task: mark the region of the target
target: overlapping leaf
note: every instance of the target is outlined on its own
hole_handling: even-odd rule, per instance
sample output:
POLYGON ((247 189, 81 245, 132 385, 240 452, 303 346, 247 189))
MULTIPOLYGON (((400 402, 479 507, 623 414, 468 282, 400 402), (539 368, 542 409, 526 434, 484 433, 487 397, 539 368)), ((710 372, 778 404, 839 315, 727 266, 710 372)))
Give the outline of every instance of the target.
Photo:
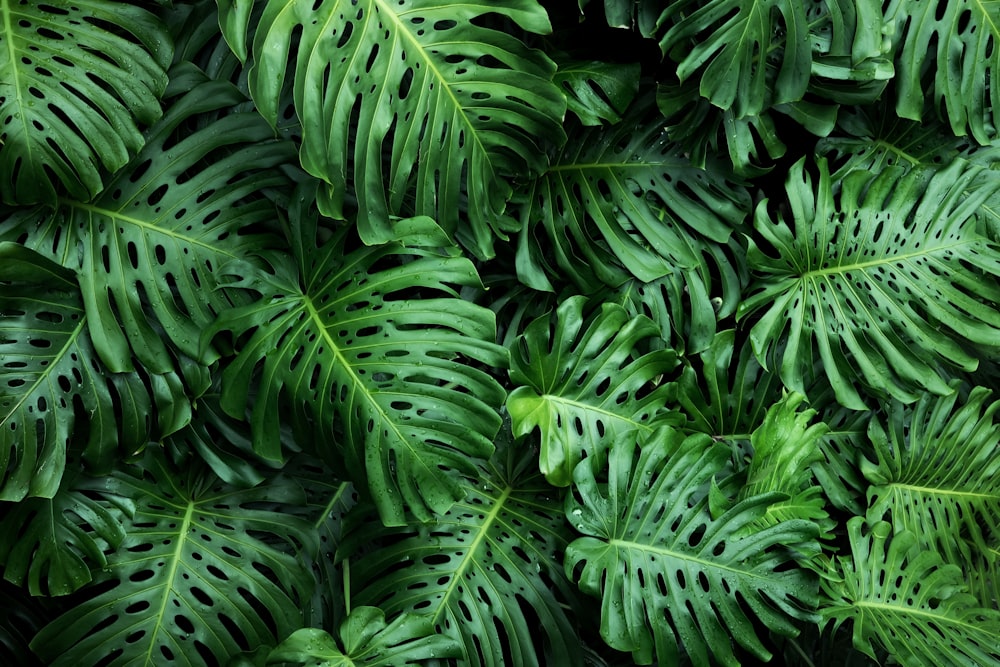
POLYGON ((228 114, 205 127, 174 135, 198 114, 224 109, 245 99, 232 84, 207 81, 173 104, 165 118, 150 131, 145 149, 111 181, 99 198, 90 202, 63 200, 52 214, 24 209, 9 220, 11 228, 0 231, 0 237, 27 237, 26 244, 79 273, 89 330, 102 360, 115 372, 130 370, 132 352, 150 372, 168 372, 176 367, 165 341, 169 341, 188 357, 210 361, 213 355, 198 348, 200 332, 223 310, 233 305, 226 291, 219 289, 218 268, 234 258, 242 258, 270 243, 254 226, 275 218, 274 206, 254 195, 265 188, 287 183, 273 168, 294 154, 291 145, 273 139, 272 131, 255 113, 228 114), (149 319, 162 326, 163 337, 149 319))
POLYGON ((598 126, 604 123, 613 124, 619 122, 638 92, 641 69, 639 63, 620 64, 597 61, 564 60, 558 63, 558 69, 553 80, 563 91, 567 98, 568 109, 576 115, 584 126, 598 126))
POLYGON ((350 251, 348 229, 320 245, 310 193, 301 193, 291 211, 293 255, 273 255, 274 274, 266 274, 238 264, 230 269, 248 278, 239 284, 262 293, 261 301, 223 313, 208 334, 229 330, 240 336, 252 331, 223 375, 223 408, 236 417, 244 415, 251 386, 258 386, 252 415, 256 451, 270 459, 282 458, 278 435, 283 402, 288 399, 295 410, 289 415, 304 433, 317 433, 322 444, 337 436, 337 451, 324 444, 319 450, 329 460, 343 461, 353 481, 370 491, 386 523, 402 523, 404 505, 423 519, 444 511, 466 493, 458 473, 474 473, 476 463, 490 456, 500 420, 497 410, 505 395, 498 382, 474 364, 503 368, 507 365, 506 353, 494 343, 495 323, 492 312, 456 296, 455 286, 481 284, 470 260, 437 252, 448 240, 427 217, 400 221, 395 228, 402 234, 398 242, 350 251))
POLYGON ((548 169, 519 194, 519 213, 523 224, 520 246, 551 247, 552 267, 545 266, 546 258, 526 247, 519 251, 518 274, 536 289, 552 289, 547 275, 567 277, 590 293, 603 283, 614 286, 624 281, 631 275, 648 282, 680 269, 691 282, 702 280, 698 271, 708 261, 716 260, 705 248, 726 243, 734 227, 743 220, 749 207, 747 192, 718 168, 711 171, 694 166, 681 147, 667 138, 658 115, 649 96, 637 101, 624 121, 608 128, 576 129, 564 149, 554 156, 548 169))
POLYGON ((805 392, 804 381, 819 361, 840 402, 848 407, 864 408, 855 377, 876 394, 913 402, 921 389, 943 394, 951 392, 940 366, 974 370, 980 357, 996 349, 1000 327, 1000 250, 977 231, 978 208, 992 194, 989 186, 967 192, 977 169, 958 161, 931 178, 925 172, 888 169, 876 174, 859 170, 845 175, 836 194, 825 161, 819 162, 819 182, 814 186, 801 160, 791 171, 787 183, 789 210, 773 222, 766 200, 756 208, 756 229, 762 242, 751 245, 747 261, 759 276, 751 294, 740 306, 741 317, 755 316, 750 337, 762 365, 778 367, 782 380, 793 390, 805 392))
POLYGON ((340 627, 339 642, 324 630, 309 628, 299 629, 270 652, 265 663, 269 666, 296 667, 370 667, 423 664, 427 659, 457 657, 461 654, 458 644, 446 636, 435 634, 433 626, 425 617, 404 614, 387 623, 383 611, 374 607, 356 608, 340 627))
POLYGON ((862 470, 872 485, 869 489, 868 521, 889 520, 896 532, 912 531, 921 547, 938 550, 950 563, 968 563, 976 550, 986 551, 1000 535, 1000 459, 996 454, 1000 431, 995 415, 1000 408, 1000 402, 990 402, 991 390, 977 386, 965 398, 958 392, 943 397, 924 395, 911 409, 897 404, 889 406, 884 424, 878 419, 870 423, 868 432, 875 449, 876 462, 864 461, 862 470))
POLYGON ((538 472, 532 472, 533 464, 509 443, 501 447, 480 476, 481 485, 436 521, 425 524, 413 521, 401 530, 387 531, 370 523, 351 534, 349 551, 380 541, 386 546, 351 560, 351 573, 360 590, 355 601, 378 606, 389 614, 415 612, 427 615, 440 633, 459 640, 463 648, 461 664, 479 667, 521 667, 558 664, 583 665, 580 646, 564 605, 572 601, 572 588, 560 572, 559 556, 567 543, 569 530, 563 519, 560 504, 538 472))
POLYGON ((816 525, 804 520, 784 521, 763 530, 747 531, 781 495, 771 494, 744 499, 714 519, 709 510, 709 490, 713 477, 724 476, 730 457, 729 449, 704 435, 687 436, 666 426, 637 446, 634 438, 619 441, 609 455, 606 484, 597 480, 604 472, 587 459, 574 470, 575 491, 566 501, 566 517, 583 535, 566 548, 565 568, 585 592, 602 600, 601 636, 613 648, 631 652, 637 664, 676 664, 682 650, 700 667, 712 664, 739 665, 733 646, 737 644, 764 661, 771 655, 757 634, 758 623, 779 634, 795 635, 794 618, 811 619, 810 607, 816 604, 816 585, 811 576, 788 564, 790 553, 783 546, 816 539, 816 525))
POLYGON ((159 457, 149 455, 139 469, 117 471, 113 477, 92 484, 91 491, 134 508, 124 544, 110 557, 93 597, 76 605, 41 631, 32 642, 32 650, 54 667, 101 664, 109 667, 219 664, 243 650, 276 642, 301 626, 303 602, 311 593, 314 582, 308 570, 288 552, 309 544, 309 527, 280 510, 303 501, 299 488, 273 479, 266 485, 246 490, 232 489, 196 465, 180 475, 159 457))
POLYGON ((667 387, 657 385, 659 377, 676 367, 676 356, 671 350, 661 349, 643 353, 642 346, 660 333, 654 322, 643 316, 630 318, 621 307, 606 302, 597 312, 585 317, 586 297, 571 297, 561 304, 553 319, 547 315, 533 321, 514 345, 510 377, 517 386, 508 397, 507 408, 512 418, 514 434, 519 437, 540 430, 540 470, 551 484, 568 487, 572 479, 572 470, 582 458, 596 456, 602 459, 611 445, 634 428, 649 434, 665 414, 667 387))
POLYGON ((950 0, 944 3, 925 0, 891 0, 885 8, 886 19, 893 24, 893 42, 898 71, 896 111, 900 117, 920 121, 924 114, 926 92, 930 87, 929 106, 944 113, 955 135, 964 135, 969 131, 980 144, 986 144, 997 137, 1000 120, 997 86, 1000 79, 1000 12, 995 3, 978 0, 950 0))
POLYGON ((939 665, 943 667, 1000 666, 1000 646, 996 643, 1000 632, 1000 613, 995 609, 980 607, 975 597, 967 593, 960 568, 944 562, 936 551, 921 549, 914 534, 908 531, 889 537, 893 530, 887 522, 877 523, 864 533, 864 518, 856 517, 847 523, 851 547, 851 557, 837 557, 841 579, 825 578, 822 584, 827 599, 821 608, 824 619, 837 627, 848 620, 852 621, 854 646, 876 659, 875 647, 885 647, 896 661, 908 667, 939 665))
POLYGON ((102 167, 110 172, 120 168, 144 145, 140 125, 149 125, 162 115, 158 100, 167 83, 166 67, 170 62, 172 50, 168 31, 154 15, 136 4, 94 0, 44 3, 25 0, 0 0, 0 199, 7 203, 52 205, 57 194, 65 191, 78 200, 88 200, 102 190, 102 167))
POLYGON ((5 506, 0 511, 0 533, 10 538, 0 543, 0 565, 5 579, 19 585, 25 585, 33 596, 57 596, 71 593, 92 580, 92 572, 106 566, 106 552, 118 548, 125 537, 122 518, 114 508, 91 497, 73 484, 73 480, 64 478, 61 488, 52 498, 33 498, 5 506))
POLYGON ((8 242, 0 242, 0 500, 19 500, 29 496, 53 497, 59 488, 70 446, 81 447, 85 461, 101 470, 107 470, 121 451, 130 452, 145 445, 149 438, 171 433, 185 424, 190 417, 190 405, 177 374, 154 375, 134 371, 112 375, 97 356, 88 332, 88 320, 74 273, 27 248, 8 242))
MULTIPOLYGON (((544 145, 563 136, 564 97, 551 81, 555 65, 539 51, 530 50, 516 38, 478 19, 489 13, 498 14, 532 33, 551 31, 546 11, 534 0, 448 2, 441 0, 362 0, 267 0, 261 20, 254 30, 250 87, 259 111, 274 124, 284 79, 294 77, 295 107, 302 124, 301 164, 328 186, 319 192, 322 212, 340 218, 349 181, 358 195, 358 225, 363 241, 375 244, 393 239, 392 215, 430 215, 479 257, 492 257, 493 236, 512 230, 504 212, 511 177, 539 172, 544 165, 544 145)), ((223 27, 231 44, 240 44, 249 16, 237 16, 238 8, 222 5, 223 27)))

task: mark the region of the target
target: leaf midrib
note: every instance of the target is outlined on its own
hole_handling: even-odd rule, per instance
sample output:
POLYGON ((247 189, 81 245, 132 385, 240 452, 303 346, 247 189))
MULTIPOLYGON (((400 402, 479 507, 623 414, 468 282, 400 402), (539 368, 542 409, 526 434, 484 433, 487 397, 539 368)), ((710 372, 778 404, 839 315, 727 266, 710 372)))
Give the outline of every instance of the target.
POLYGON ((12 12, 9 6, 9 0, 0 0, 0 12, 3 16, 4 33, 8 36, 6 41, 12 79, 12 84, 16 92, 16 103, 19 110, 19 114, 25 137, 24 148, 28 164, 34 164, 35 160, 32 156, 32 144, 30 140, 31 134, 26 116, 26 106, 23 101, 21 81, 17 63, 16 51, 13 38, 14 34, 12 23, 12 12))
POLYGON ((154 626, 149 638, 149 643, 143 665, 154 665, 157 663, 151 659, 154 648, 157 644, 156 639, 160 632, 166 611, 182 557, 183 550, 187 540, 193 518, 195 504, 191 499, 187 503, 184 517, 181 525, 176 532, 177 542, 170 560, 170 564, 163 590, 160 606, 155 617, 154 626))
POLYGON ((540 399, 553 403, 565 405, 576 410, 587 412, 595 412, 607 418, 625 423, 635 428, 640 428, 647 432, 652 432, 653 428, 648 424, 643 422, 638 422, 629 417, 624 416, 593 405, 556 395, 546 393, 540 395, 540 399))
POLYGON ((476 560, 475 556, 481 543, 485 540, 491 526, 496 521, 499 514, 514 489, 506 485, 487 516, 480 525, 480 529, 464 554, 460 563, 453 573, 447 587, 441 597, 441 601, 431 619, 432 623, 436 626, 439 622, 441 615, 448 606, 448 602, 459 584, 463 581, 465 572, 476 560))
POLYGON ((859 262, 852 264, 842 264, 823 269, 811 269, 800 274, 797 279, 802 280, 841 274, 851 271, 864 271, 873 267, 900 262, 905 262, 917 257, 923 257, 969 245, 975 241, 971 240, 964 240, 959 242, 940 246, 932 246, 918 251, 883 257, 864 262, 859 262))
POLYGON ((752 570, 738 569, 719 562, 703 559, 692 555, 674 551, 669 549, 622 539, 609 539, 608 544, 613 547, 624 550, 634 550, 646 552, 669 558, 697 564, 701 568, 712 570, 720 570, 732 573, 740 577, 764 580, 769 580, 773 577, 773 573, 759 574, 752 570))

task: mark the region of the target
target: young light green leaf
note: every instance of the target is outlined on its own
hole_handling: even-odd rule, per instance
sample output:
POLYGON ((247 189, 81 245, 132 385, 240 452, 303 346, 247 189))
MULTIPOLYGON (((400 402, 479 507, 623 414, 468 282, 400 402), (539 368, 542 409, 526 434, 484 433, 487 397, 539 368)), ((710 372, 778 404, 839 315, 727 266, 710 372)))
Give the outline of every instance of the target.
POLYGON ((566 548, 565 569, 585 592, 602 600, 601 636, 613 648, 630 652, 638 664, 676 664, 683 650, 698 667, 711 664, 738 665, 734 643, 764 661, 772 656, 757 633, 757 624, 781 635, 796 635, 795 619, 815 619, 809 609, 816 604, 816 581, 802 569, 788 566, 792 554, 783 545, 815 541, 817 530, 813 522, 798 520, 784 521, 759 531, 746 531, 748 526, 761 519, 780 494, 770 494, 742 500, 714 519, 708 509, 712 479, 724 474, 731 456, 728 448, 701 434, 688 437, 666 426, 637 445, 635 436, 618 441, 609 456, 606 484, 597 480, 602 471, 589 459, 581 462, 574 471, 575 490, 566 501, 566 519, 584 535, 566 548))
POLYGON ((885 647, 897 662, 907 667, 938 665, 942 667, 1000 666, 1000 646, 996 643, 1000 632, 1000 613, 994 608, 984 608, 969 594, 961 570, 956 565, 944 562, 936 551, 919 548, 916 534, 907 531, 890 536, 893 528, 887 523, 880 521, 864 532, 864 517, 854 517, 847 524, 852 556, 837 558, 839 578, 827 577, 822 580, 823 593, 827 597, 820 609, 824 624, 832 621, 835 628, 847 621, 853 621, 853 645, 875 659, 875 647, 885 647))
POLYGON ((761 242, 752 243, 747 259, 758 278, 752 292, 740 306, 739 317, 755 316, 750 337, 761 364, 778 366, 781 378, 789 388, 804 393, 804 382, 819 361, 841 404, 864 410, 858 380, 874 394, 912 402, 922 389, 945 395, 951 392, 940 366, 974 370, 981 356, 995 351, 1000 340, 1000 248, 978 233, 977 211, 996 186, 967 189, 979 170, 959 160, 932 177, 926 171, 891 169, 875 174, 865 171, 849 172, 835 189, 825 159, 819 162, 819 181, 815 186, 801 159, 791 171, 786 184, 789 210, 773 221, 766 200, 757 207, 755 226, 761 242))
MULTIPOLYGON (((250 90, 260 112, 274 125, 285 78, 294 78, 295 107, 302 124, 301 166, 326 184, 319 192, 321 211, 333 217, 342 217, 350 180, 357 195, 360 238, 372 244, 393 240, 393 216, 426 215, 434 218, 479 258, 493 256, 493 238, 513 230, 503 211, 511 189, 509 179, 539 172, 544 167, 544 147, 551 141, 561 143, 565 98, 551 81, 555 66, 542 52, 530 49, 514 36, 488 26, 482 17, 493 12, 536 34, 551 31, 546 11, 534 0, 448 2, 441 0, 362 0, 267 0, 253 39, 253 66, 249 75, 250 90)), ((227 15, 236 10, 222 5, 221 12, 230 43, 238 44, 240 38, 227 15)))
POLYGON ((350 230, 343 229, 326 243, 320 243, 312 194, 302 191, 290 210, 293 255, 273 254, 274 273, 255 271, 238 262, 228 269, 246 279, 239 283, 263 295, 257 303, 224 311, 204 339, 228 330, 243 338, 236 357, 223 372, 222 405, 233 417, 243 417, 254 385, 258 396, 252 410, 255 450, 269 460, 282 458, 279 434, 283 401, 290 400, 293 410, 289 417, 303 433, 316 435, 321 456, 345 466, 353 481, 371 493, 385 523, 403 523, 405 506, 424 520, 445 511, 467 491, 459 473, 474 474, 476 462, 489 457, 500 421, 497 410, 506 395, 499 383, 475 364, 506 368, 508 355, 494 343, 495 321, 492 312, 456 296, 455 286, 481 284, 470 260, 437 252, 438 245, 448 241, 439 227, 426 217, 400 221, 395 229, 410 232, 392 244, 349 250, 350 230))
POLYGON ((661 349, 643 353, 642 345, 659 334, 656 324, 642 315, 631 319, 621 307, 608 303, 589 316, 584 316, 586 297, 572 297, 562 302, 554 318, 547 315, 537 319, 528 326, 513 347, 510 376, 516 387, 508 396, 507 409, 512 417, 514 436, 523 437, 538 428, 541 441, 539 468, 549 482, 557 487, 571 484, 573 467, 584 457, 604 457, 612 444, 634 428, 649 434, 666 413, 667 389, 658 379, 676 366, 676 356, 671 350, 661 349))
POLYGON ((0 0, 0 187, 0 198, 7 204, 51 203, 64 190, 77 200, 88 201, 104 187, 102 169, 112 172, 123 166, 144 144, 139 124, 149 125, 162 115, 158 99, 167 84, 166 68, 173 54, 168 31, 155 15, 135 4, 100 0, 82 0, 69 3, 22 2, 0 0))

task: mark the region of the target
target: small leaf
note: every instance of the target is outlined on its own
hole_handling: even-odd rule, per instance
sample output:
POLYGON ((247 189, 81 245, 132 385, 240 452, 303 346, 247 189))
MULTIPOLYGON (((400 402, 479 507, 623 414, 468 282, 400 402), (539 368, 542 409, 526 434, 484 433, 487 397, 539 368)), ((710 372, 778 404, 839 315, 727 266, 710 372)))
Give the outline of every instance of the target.
POLYGON ((559 63, 553 82, 559 86, 567 97, 568 107, 580 120, 584 126, 599 126, 603 123, 614 124, 622 120, 623 115, 638 92, 641 67, 639 63, 618 64, 599 61, 567 60, 559 63))

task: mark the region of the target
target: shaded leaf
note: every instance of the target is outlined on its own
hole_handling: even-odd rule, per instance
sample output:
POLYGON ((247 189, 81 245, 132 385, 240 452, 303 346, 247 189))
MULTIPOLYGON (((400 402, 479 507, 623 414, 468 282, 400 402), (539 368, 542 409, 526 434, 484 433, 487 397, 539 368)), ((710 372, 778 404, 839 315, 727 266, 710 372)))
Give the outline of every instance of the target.
POLYGON ((567 97, 568 109, 576 115, 584 126, 598 126, 604 123, 613 124, 619 122, 638 92, 641 67, 638 62, 622 64, 596 61, 567 60, 559 63, 553 79, 567 97))
POLYGON ((182 474, 168 466, 160 456, 148 455, 140 468, 126 469, 92 485, 91 491, 134 507, 125 542, 110 558, 92 597, 76 605, 43 629, 32 642, 32 649, 54 667, 97 663, 111 667, 127 665, 200 665, 210 658, 220 662, 253 645, 272 644, 301 626, 303 601, 311 594, 314 583, 310 574, 289 552, 309 543, 308 527, 284 512, 258 508, 259 503, 274 503, 281 507, 302 502, 301 490, 279 480, 248 490, 232 489, 195 465, 182 474))
POLYGON ((0 199, 9 204, 51 203, 63 189, 76 199, 87 201, 102 190, 102 169, 112 172, 123 166, 144 144, 139 125, 149 125, 162 115, 158 100, 167 83, 166 69, 172 53, 169 35, 160 21, 148 11, 135 4, 97 0, 45 3, 4 0, 0 2, 0 149, 0 199))

